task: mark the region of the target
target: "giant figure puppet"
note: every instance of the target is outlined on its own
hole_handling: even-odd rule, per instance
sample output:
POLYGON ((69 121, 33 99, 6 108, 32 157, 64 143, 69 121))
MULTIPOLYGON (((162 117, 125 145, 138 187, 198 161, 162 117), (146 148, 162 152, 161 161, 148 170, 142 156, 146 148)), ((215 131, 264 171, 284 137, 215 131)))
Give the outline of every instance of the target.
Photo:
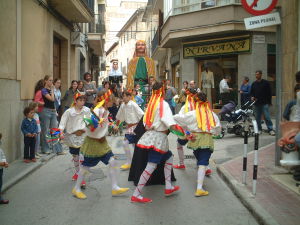
MULTIPOLYGON (((135 51, 133 57, 130 61, 128 66, 127 83, 127 88, 132 89, 137 84, 139 84, 142 92, 142 96, 145 105, 147 98, 150 94, 149 82, 148 80, 150 76, 154 77, 154 79, 156 78, 155 73, 155 67, 153 59, 147 56, 146 49, 146 45, 145 41, 141 40, 136 41, 135 51)), ((142 109, 145 106, 143 105, 142 109)))

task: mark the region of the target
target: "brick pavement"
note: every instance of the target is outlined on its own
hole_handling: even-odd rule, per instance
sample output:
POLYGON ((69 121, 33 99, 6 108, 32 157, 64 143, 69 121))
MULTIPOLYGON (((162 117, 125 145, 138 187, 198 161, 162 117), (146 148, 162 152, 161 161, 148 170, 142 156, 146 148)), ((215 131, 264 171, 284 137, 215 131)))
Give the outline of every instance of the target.
MULTIPOLYGON (((286 225, 293 225, 300 224, 300 195, 289 189, 285 186, 273 179, 270 175, 277 174, 287 173, 287 171, 280 167, 275 167, 275 144, 271 144, 271 145, 264 147, 259 150, 259 163, 258 170, 257 189, 257 193, 254 199, 272 218, 279 224, 286 225)), ((237 158, 223 164, 221 165, 238 183, 242 183, 242 157, 237 158)), ((250 193, 252 193, 252 188, 253 156, 253 152, 248 154, 248 171, 247 186, 241 186, 245 188, 250 193)))

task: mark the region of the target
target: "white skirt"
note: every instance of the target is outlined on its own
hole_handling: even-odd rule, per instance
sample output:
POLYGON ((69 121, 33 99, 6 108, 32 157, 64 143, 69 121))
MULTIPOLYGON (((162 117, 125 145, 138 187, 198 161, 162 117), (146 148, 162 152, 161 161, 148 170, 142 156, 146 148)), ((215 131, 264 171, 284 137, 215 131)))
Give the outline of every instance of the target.
POLYGON ((81 147, 86 136, 85 134, 80 135, 82 136, 77 136, 74 134, 65 134, 64 140, 66 144, 68 147, 79 148, 81 147))
POLYGON ((167 152, 169 149, 168 138, 166 134, 164 133, 153 130, 148 130, 150 131, 146 131, 142 137, 140 139, 137 144, 137 148, 138 147, 146 149, 150 149, 154 150, 163 154, 167 152))

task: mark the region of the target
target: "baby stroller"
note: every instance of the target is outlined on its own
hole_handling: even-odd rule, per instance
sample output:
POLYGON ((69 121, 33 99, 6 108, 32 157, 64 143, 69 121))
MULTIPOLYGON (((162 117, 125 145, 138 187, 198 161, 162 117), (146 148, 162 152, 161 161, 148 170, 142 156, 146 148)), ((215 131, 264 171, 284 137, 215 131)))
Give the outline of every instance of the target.
POLYGON ((221 117, 221 121, 225 121, 226 125, 222 127, 222 136, 224 136, 226 132, 229 134, 234 134, 238 136, 244 136, 245 122, 248 121, 250 125, 249 124, 249 128, 248 135, 254 135, 254 132, 252 124, 252 119, 253 113, 252 106, 253 106, 255 102, 248 101, 240 108, 242 109, 236 109, 236 105, 235 102, 231 101, 230 102, 222 107, 220 112, 218 113, 221 117))

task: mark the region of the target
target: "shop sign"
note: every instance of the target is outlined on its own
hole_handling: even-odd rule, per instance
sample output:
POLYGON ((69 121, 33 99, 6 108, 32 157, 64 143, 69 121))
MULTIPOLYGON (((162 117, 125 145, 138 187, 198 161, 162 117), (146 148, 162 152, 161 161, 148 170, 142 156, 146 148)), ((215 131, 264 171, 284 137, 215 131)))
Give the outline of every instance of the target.
POLYGON ((280 16, 278 12, 274 12, 276 13, 268 14, 266 15, 253 17, 247 18, 244 19, 245 26, 247 30, 263 27, 275 25, 281 24, 280 16))
POLYGON ((210 56, 217 55, 236 54, 246 52, 250 52, 250 38, 251 37, 247 36, 246 37, 238 38, 235 39, 235 37, 231 38, 221 39, 215 39, 211 41, 207 40, 206 41, 196 42, 184 43, 183 46, 183 54, 184 58, 193 57, 197 57, 210 56))

